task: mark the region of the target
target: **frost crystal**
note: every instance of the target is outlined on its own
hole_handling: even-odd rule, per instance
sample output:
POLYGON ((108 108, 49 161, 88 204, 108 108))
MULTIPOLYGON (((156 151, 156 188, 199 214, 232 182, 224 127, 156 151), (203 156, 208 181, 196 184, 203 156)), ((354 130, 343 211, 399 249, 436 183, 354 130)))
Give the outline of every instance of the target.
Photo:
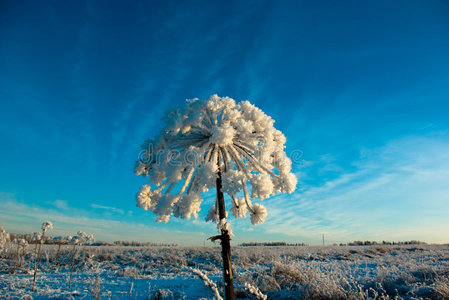
MULTIPOLYGON (((217 174, 221 171, 223 186, 222 191, 232 199, 231 213, 236 217, 245 217, 248 210, 251 214, 251 221, 254 225, 263 223, 267 215, 266 208, 259 204, 252 204, 253 199, 263 200, 278 193, 291 193, 295 190, 297 182, 296 176, 291 173, 291 161, 284 152, 286 138, 281 132, 273 127, 274 120, 248 101, 237 103, 232 98, 213 95, 209 99, 201 101, 197 99, 188 100, 183 108, 176 108, 168 112, 164 118, 166 125, 155 139, 144 142, 135 167, 135 174, 149 177, 150 183, 143 186, 136 195, 137 206, 155 213, 159 222, 168 222, 171 215, 187 219, 191 217, 197 218, 202 200, 201 194, 216 186, 217 174), (243 197, 237 198, 240 193, 243 197)), ((213 206, 207 218, 218 223, 217 208, 213 206)))

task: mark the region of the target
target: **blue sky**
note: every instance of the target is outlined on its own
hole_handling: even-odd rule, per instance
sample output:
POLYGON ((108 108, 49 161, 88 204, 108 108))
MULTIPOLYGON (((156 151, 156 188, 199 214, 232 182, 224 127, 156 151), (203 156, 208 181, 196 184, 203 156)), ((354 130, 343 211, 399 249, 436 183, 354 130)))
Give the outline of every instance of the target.
POLYGON ((232 220, 236 243, 247 241, 281 241, 319 244, 323 233, 328 243, 362 240, 422 240, 428 242, 449 242, 449 117, 449 4, 445 1, 281 1, 137 1, 131 2, 92 1, 1 1, 0 14, 0 223, 9 232, 36 232, 44 220, 54 222, 53 235, 72 234, 79 230, 94 233, 98 240, 134 240, 199 245, 216 232, 215 225, 202 221, 212 200, 207 195, 199 220, 172 219, 168 224, 157 224, 153 215, 136 207, 134 196, 145 180, 132 174, 140 143, 160 132, 162 112, 175 105, 182 105, 186 98, 206 98, 213 94, 251 101, 276 120, 275 126, 287 136, 287 154, 291 155, 299 182, 296 192, 290 195, 279 195, 264 201, 269 213, 267 223, 253 227, 248 219, 232 220))

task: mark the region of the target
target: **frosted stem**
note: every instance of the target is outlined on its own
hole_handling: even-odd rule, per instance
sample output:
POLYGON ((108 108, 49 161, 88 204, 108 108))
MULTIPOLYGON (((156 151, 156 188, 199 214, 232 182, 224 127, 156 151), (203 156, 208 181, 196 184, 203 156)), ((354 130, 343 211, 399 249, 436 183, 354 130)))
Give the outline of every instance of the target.
POLYGON ((237 202, 235 194, 232 194, 231 197, 235 207, 238 209, 239 207, 238 202, 237 202))
POLYGON ((187 194, 191 194, 190 193, 193 188, 195 184, 196 178, 196 173, 197 175, 196 171, 195 174, 191 180, 189 185, 187 189, 187 194))
POLYGON ((215 145, 214 144, 210 144, 210 146, 207 153, 206 154, 204 158, 205 161, 209 161, 211 160, 211 156, 213 151, 215 147, 215 145))
POLYGON ((203 128, 199 125, 197 128, 193 127, 190 130, 198 133, 203 135, 207 137, 207 136, 211 135, 211 133, 207 128, 203 128))
POLYGON ((172 182, 164 193, 165 194, 170 194, 173 189, 175 185, 175 184, 176 183, 172 182))
POLYGON ((250 197, 249 199, 248 187, 247 189, 246 179, 244 179, 243 181, 242 179, 242 183, 244 194, 245 202, 247 206, 249 211, 254 214, 255 212, 252 207, 250 197))
POLYGON ((218 147, 214 145, 211 155, 211 158, 210 156, 209 161, 217 161, 217 156, 219 151, 218 147))
POLYGON ((246 148, 245 150, 252 153, 249 154, 253 155, 257 150, 257 148, 244 142, 240 139, 236 140, 234 140, 234 145, 238 146, 242 148, 246 148))
POLYGON ((225 172, 227 172, 228 168, 228 158, 225 152, 226 152, 225 148, 220 146, 219 148, 222 155, 221 156, 223 157, 224 171, 225 172))
POLYGON ((253 157, 243 150, 236 145, 235 149, 247 159, 258 171, 262 173, 265 172, 269 173, 272 176, 276 178, 279 178, 279 175, 276 174, 272 171, 264 166, 260 163, 253 157))
POLYGON ((224 116, 226 109, 223 109, 222 114, 221 112, 220 124, 222 124, 224 119, 224 116))
POLYGON ((167 187, 170 182, 167 180, 159 186, 153 193, 154 194, 159 193, 166 187, 167 187))
POLYGON ((193 167, 191 168, 190 169, 186 179, 185 180, 182 186, 177 195, 178 197, 182 195, 184 192, 186 188, 190 182, 190 180, 193 174, 194 169, 193 167))
POLYGON ((207 122, 210 126, 211 129, 213 126, 211 115, 208 109, 206 108, 204 112, 206 117, 205 119, 209 122, 207 122))
POLYGON ((241 160, 241 158, 238 152, 232 146, 228 146, 227 149, 229 150, 229 154, 230 154, 235 165, 239 167, 242 172, 248 177, 252 176, 251 175, 247 168, 241 160))

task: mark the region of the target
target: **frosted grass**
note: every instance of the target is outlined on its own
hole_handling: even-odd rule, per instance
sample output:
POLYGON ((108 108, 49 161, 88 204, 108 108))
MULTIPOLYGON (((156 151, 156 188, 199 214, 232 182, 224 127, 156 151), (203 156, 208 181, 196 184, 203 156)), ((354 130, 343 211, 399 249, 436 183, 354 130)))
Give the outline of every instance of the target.
MULTIPOLYGON (((236 297, 251 299, 255 297, 245 286, 252 286, 271 299, 447 299, 449 292, 449 245, 411 245, 405 246, 377 245, 369 246, 307 247, 303 246, 275 247, 234 247, 233 256, 236 297)), ((76 270, 73 276, 71 289, 68 285, 71 259, 71 247, 62 245, 57 258, 58 245, 43 245, 39 273, 34 291, 32 291, 34 253, 32 247, 25 248, 24 262, 12 272, 16 262, 16 244, 5 243, 0 258, 0 294, 2 298, 19 299, 28 295, 36 299, 60 298, 64 299, 93 298, 96 293, 102 299, 129 299, 130 289, 132 299, 144 299, 158 297, 162 299, 214 299, 216 295, 197 275, 192 273, 191 268, 198 269, 217 285, 218 292, 223 295, 221 256, 215 247, 167 247, 81 246, 74 266, 76 270)))

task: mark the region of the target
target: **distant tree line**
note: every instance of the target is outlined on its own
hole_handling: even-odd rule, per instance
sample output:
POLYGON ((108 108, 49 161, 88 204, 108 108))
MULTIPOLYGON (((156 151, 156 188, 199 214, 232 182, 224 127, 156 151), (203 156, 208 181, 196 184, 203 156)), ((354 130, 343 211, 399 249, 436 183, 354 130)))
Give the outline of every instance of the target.
POLYGON ((392 241, 394 242, 386 241, 379 242, 375 241, 356 241, 350 242, 346 244, 341 243, 340 246, 361 246, 380 245, 415 245, 426 244, 425 242, 414 240, 410 240, 412 241, 397 241, 399 242, 392 241))
MULTIPOLYGON (((162 246, 169 247, 178 246, 177 244, 163 243, 140 242, 136 241, 118 241, 110 242, 102 241, 98 241, 91 244, 93 246, 130 246, 139 247, 158 246, 162 246)), ((35 239, 32 234, 28 233, 24 234, 16 233, 8 233, 8 242, 12 241, 16 239, 22 239, 26 240, 30 244, 35 244, 39 243, 39 240, 35 239)), ((53 244, 62 245, 69 244, 68 240, 61 237, 44 236, 43 244, 53 244)))
MULTIPOLYGON (((9 239, 10 241, 14 241, 16 239, 24 239, 29 244, 36 244, 40 241, 34 238, 33 239, 33 234, 26 233, 28 234, 23 234, 9 233, 9 239)), ((46 244, 53 244, 53 239, 53 238, 48 236, 44 236, 44 240, 43 243, 46 244)), ((55 245, 57 243, 55 242, 54 242, 55 245)))
POLYGON ((301 243, 295 243, 277 242, 248 242, 246 243, 241 243, 240 246, 280 246, 308 246, 307 244, 301 243))
POLYGON ((142 242, 134 241, 115 241, 114 240, 113 245, 120 246, 128 246, 139 247, 158 246, 164 246, 169 247, 178 246, 177 244, 163 243, 142 242))
MULTIPOLYGON (((421 245, 426 243, 421 241, 415 240, 408 241, 392 241, 394 242, 386 241, 379 242, 375 241, 355 241, 347 243, 333 244, 335 246, 360 246, 383 245, 421 245)), ((276 246, 308 246, 308 244, 302 243, 296 243, 276 242, 243 242, 239 246, 276 246)))

